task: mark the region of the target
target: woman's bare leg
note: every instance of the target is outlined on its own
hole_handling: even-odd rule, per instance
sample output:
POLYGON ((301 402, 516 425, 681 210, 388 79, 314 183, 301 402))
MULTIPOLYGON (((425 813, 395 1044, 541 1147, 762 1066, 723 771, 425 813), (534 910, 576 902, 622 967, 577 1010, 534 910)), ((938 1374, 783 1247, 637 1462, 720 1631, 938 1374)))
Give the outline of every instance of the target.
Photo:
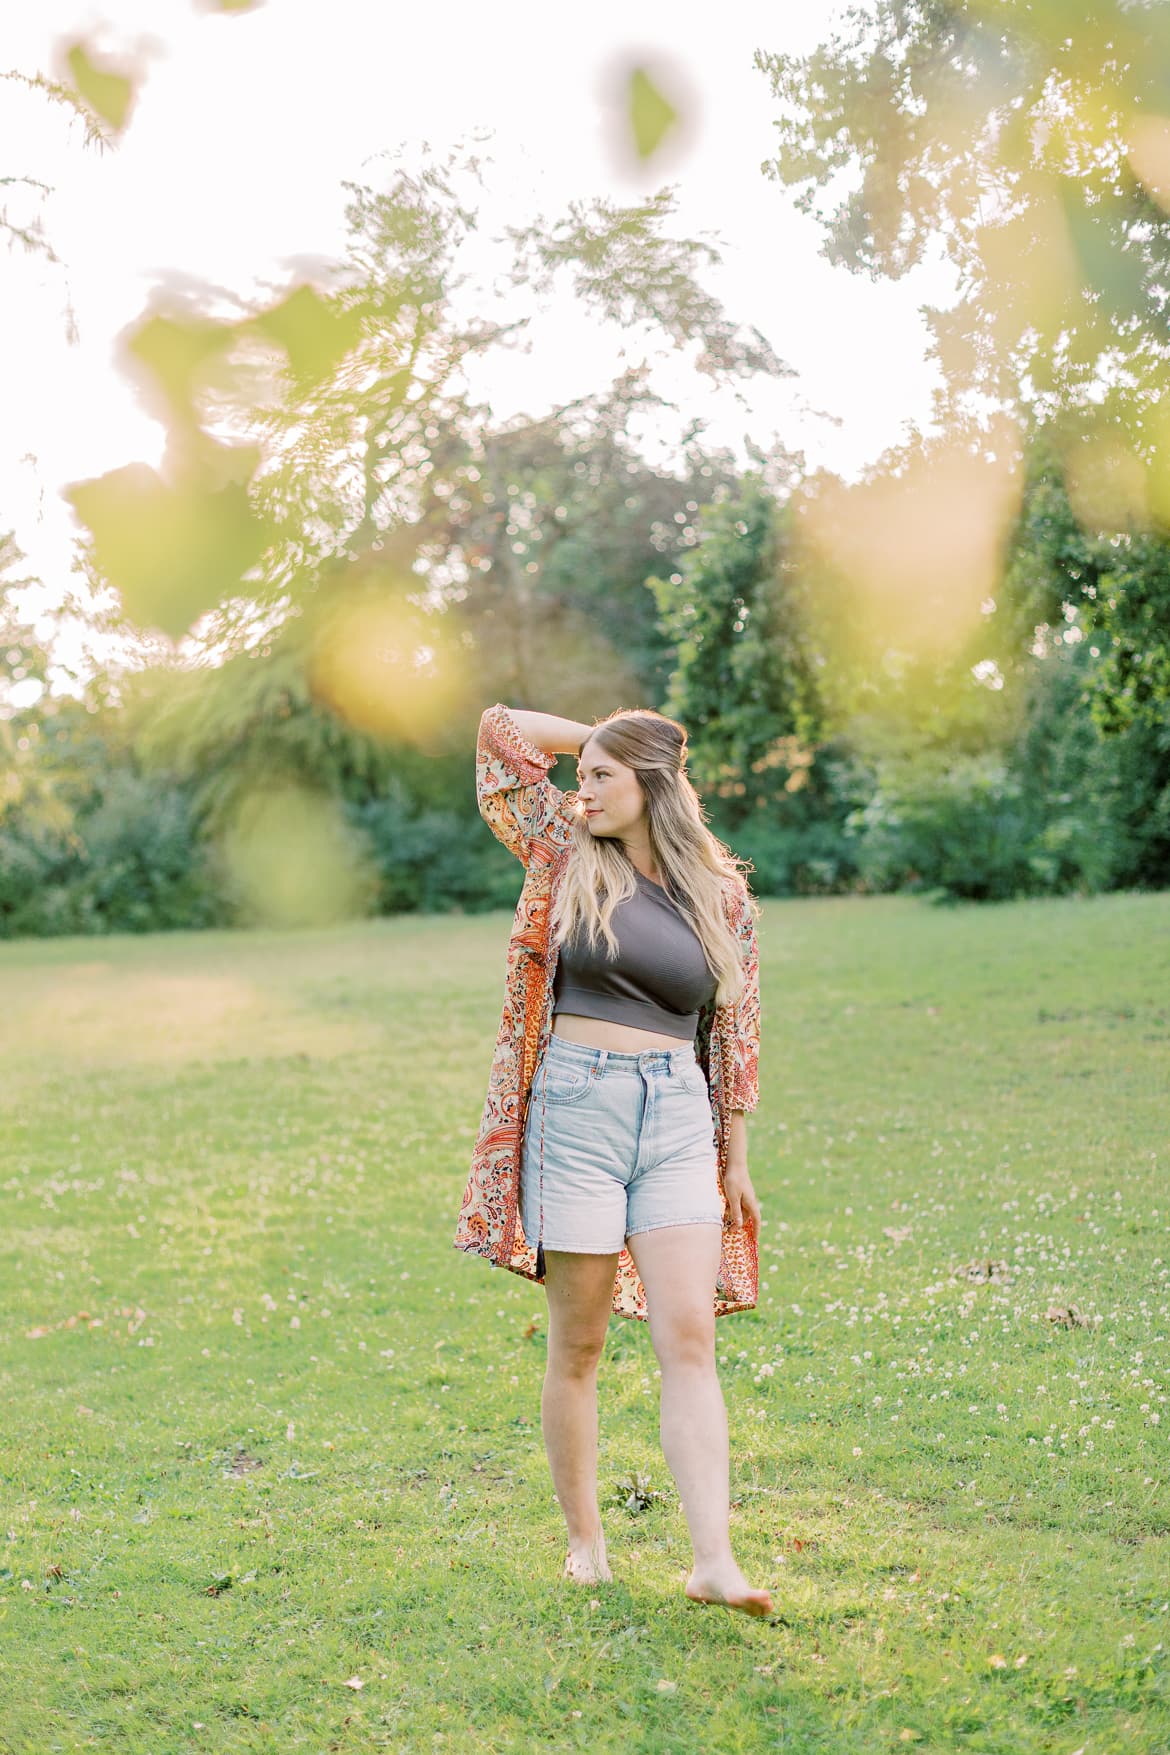
POLYGON ((720 1226, 695 1223, 649 1231, 631 1237, 627 1243, 646 1289, 651 1336, 661 1370, 661 1439, 664 1454, 679 1490, 694 1549, 694 1566, 686 1588, 692 1599, 720 1603, 753 1615, 771 1614, 770 1593, 752 1589, 733 1558, 729 1532, 729 1461, 726 1411, 716 1371, 714 1347, 714 1291, 720 1256, 720 1226))
POLYGON ((611 1579, 601 1524, 597 1486, 597 1449, 598 1431, 596 1377, 608 1325, 618 1255, 601 1256, 546 1250, 546 1289, 549 1313, 548 1356, 542 1396, 542 1428, 556 1494, 566 1521, 569 1550, 566 1571, 579 1582, 590 1583, 611 1579))

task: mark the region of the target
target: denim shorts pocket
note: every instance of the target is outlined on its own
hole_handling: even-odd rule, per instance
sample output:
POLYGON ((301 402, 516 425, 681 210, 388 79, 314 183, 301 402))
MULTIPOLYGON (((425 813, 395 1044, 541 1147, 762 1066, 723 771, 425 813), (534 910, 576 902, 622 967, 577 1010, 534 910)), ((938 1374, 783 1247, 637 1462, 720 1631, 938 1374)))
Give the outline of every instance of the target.
POLYGON ((549 1105, 566 1105, 580 1101, 594 1086, 595 1078, 592 1072, 584 1069, 580 1071, 546 1067, 542 1075, 543 1096, 549 1105))
POLYGON ((683 1091, 691 1095, 702 1095, 709 1098, 710 1094, 706 1077, 701 1067, 697 1065, 688 1067, 678 1075, 683 1091))

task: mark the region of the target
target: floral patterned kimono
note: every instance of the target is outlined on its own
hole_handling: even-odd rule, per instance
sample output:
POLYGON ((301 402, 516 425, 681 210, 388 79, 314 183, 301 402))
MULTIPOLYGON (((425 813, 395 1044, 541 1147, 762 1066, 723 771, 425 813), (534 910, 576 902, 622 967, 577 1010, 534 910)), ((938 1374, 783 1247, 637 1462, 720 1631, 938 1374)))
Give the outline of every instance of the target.
MULTIPOLYGON (((522 861, 527 873, 516 909, 507 954, 504 1003, 481 1121, 453 1246, 537 1280, 537 1247, 524 1236, 519 1210, 521 1159, 527 1110, 534 1074, 552 1032, 553 985, 559 949, 550 943, 550 919, 559 884, 570 854, 577 793, 564 793, 547 777, 556 758, 526 740, 506 706, 497 704, 484 711, 479 730, 476 777, 479 810, 499 840, 522 861)), ((752 904, 739 885, 729 879, 724 892, 728 922, 740 944, 746 980, 740 1000, 718 1007, 710 1000, 700 1013, 694 1049, 709 1086, 721 1192, 734 1110, 754 1110, 758 1100, 759 990, 758 953, 752 904)), ((753 1307, 758 1298, 758 1257, 753 1230, 731 1226, 725 1194, 722 1254, 715 1295, 716 1315, 753 1307)), ((646 1318, 645 1291, 628 1249, 620 1252, 612 1304, 616 1314, 646 1318)))

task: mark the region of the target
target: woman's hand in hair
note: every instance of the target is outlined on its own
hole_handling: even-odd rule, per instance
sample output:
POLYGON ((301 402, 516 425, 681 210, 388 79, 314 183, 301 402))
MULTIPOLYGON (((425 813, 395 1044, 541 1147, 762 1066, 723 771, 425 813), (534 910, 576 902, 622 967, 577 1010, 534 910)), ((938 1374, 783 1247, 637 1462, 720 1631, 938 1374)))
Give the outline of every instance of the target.
POLYGON ((728 1163, 723 1179, 723 1187, 728 1201, 731 1223, 739 1229, 747 1222, 758 1237, 760 1222, 760 1207, 746 1163, 728 1163))

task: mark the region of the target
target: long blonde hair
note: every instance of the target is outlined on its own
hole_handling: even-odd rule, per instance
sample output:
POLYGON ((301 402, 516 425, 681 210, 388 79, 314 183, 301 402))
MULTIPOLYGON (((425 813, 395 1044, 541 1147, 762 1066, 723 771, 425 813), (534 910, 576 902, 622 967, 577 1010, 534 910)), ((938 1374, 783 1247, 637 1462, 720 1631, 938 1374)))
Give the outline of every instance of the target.
MULTIPOLYGON (((740 949, 727 921, 723 899, 729 883, 739 888, 755 914, 760 911, 743 874, 751 862, 741 861, 707 828, 704 807, 686 772, 687 734, 683 725, 651 709, 620 709, 596 723, 586 741, 635 771, 646 805, 651 848, 670 897, 697 934, 717 984, 715 1003, 720 1006, 738 998, 744 985, 740 949)), ((551 921, 553 938, 559 946, 579 929, 592 949, 603 936, 613 958, 619 944, 610 924, 616 906, 636 893, 635 868, 619 839, 592 835, 583 814, 578 814, 573 826, 570 852, 551 921)))

